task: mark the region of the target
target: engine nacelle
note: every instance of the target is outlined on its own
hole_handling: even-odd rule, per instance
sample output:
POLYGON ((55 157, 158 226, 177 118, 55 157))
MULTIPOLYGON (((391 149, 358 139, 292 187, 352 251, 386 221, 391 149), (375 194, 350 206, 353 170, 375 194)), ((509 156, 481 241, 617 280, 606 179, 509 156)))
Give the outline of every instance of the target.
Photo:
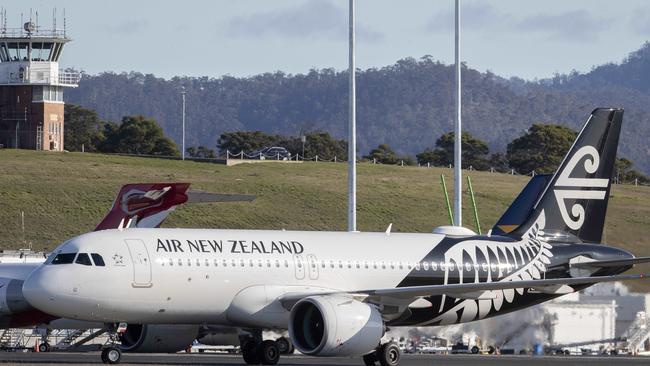
POLYGON ((121 335, 121 350, 128 352, 151 353, 174 353, 186 349, 197 338, 199 330, 199 325, 152 325, 128 324, 126 332, 121 335))
POLYGON ((374 306, 340 295, 322 295, 308 297, 301 300, 294 305, 290 313, 289 331, 290 337, 297 350, 304 354, 318 356, 350 356, 367 354, 378 346, 384 333, 384 323, 380 313, 374 306))

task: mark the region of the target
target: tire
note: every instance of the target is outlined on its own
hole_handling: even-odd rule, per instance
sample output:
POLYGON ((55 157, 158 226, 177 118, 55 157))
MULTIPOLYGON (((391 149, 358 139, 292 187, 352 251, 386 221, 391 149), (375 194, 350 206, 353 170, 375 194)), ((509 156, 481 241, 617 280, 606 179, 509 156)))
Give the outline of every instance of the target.
POLYGON ((284 337, 279 337, 276 341, 277 346, 281 354, 285 355, 290 353, 291 343, 288 339, 284 337))
POLYGON ((401 352, 398 346, 394 342, 390 342, 385 344, 380 347, 377 353, 377 358, 382 366, 395 366, 399 365, 400 358, 401 356, 401 352))
POLYGON ((477 354, 481 351, 480 350, 478 346, 473 346, 471 349, 471 353, 473 354, 477 354))
POLYGON ((109 347, 102 350, 101 357, 101 358, 104 363, 111 364, 117 364, 120 362, 121 358, 121 351, 116 347, 109 347))
POLYGON ((260 365, 260 360, 258 352, 258 344, 254 339, 250 339, 243 342, 242 343, 241 349, 244 361, 250 365, 260 365))
POLYGON ((262 342, 262 343, 258 349, 258 356, 260 360, 263 365, 276 365, 280 358, 280 352, 278 346, 276 342, 271 340, 267 340, 262 342))
POLYGON ((368 366, 374 366, 377 360, 376 353, 377 352, 373 352, 363 356, 363 360, 365 365, 368 366))
POLYGON ((49 352, 50 350, 50 345, 46 342, 42 343, 38 346, 39 353, 40 352, 49 352))

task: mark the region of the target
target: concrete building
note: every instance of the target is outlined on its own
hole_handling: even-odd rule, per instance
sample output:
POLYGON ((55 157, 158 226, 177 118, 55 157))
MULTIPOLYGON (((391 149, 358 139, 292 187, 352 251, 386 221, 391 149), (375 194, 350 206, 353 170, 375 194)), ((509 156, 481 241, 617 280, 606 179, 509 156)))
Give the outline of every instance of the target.
POLYGON ((5 148, 14 148, 59 151, 64 150, 64 105, 63 92, 65 87, 77 87, 81 73, 59 70, 59 61, 65 44, 72 40, 66 35, 65 26, 63 30, 56 29, 56 18, 53 19, 52 29, 42 29, 31 20, 23 24, 23 28, 7 28, 6 14, 3 14, 0 26, 0 145, 5 148))

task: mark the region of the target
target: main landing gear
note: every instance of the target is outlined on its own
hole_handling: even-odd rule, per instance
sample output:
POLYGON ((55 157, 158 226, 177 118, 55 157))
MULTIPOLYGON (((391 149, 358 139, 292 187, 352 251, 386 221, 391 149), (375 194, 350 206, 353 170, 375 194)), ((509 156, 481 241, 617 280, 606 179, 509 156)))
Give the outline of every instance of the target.
POLYGON ((395 366, 399 365, 400 358, 401 352, 397 344, 393 342, 389 342, 384 344, 380 346, 374 351, 368 354, 363 356, 363 361, 366 366, 374 366, 378 360, 381 366, 395 366))
POLYGON ((262 340, 261 332, 256 332, 251 336, 246 336, 241 339, 241 348, 244 360, 248 365, 276 365, 279 361, 281 352, 277 342, 272 340, 262 340))

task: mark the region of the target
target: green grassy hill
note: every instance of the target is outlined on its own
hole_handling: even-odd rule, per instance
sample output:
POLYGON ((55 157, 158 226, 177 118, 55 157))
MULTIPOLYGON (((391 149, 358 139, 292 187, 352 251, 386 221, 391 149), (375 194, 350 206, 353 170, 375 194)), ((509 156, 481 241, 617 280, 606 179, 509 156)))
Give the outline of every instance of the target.
MULTIPOLYGON (((325 163, 281 164, 245 164, 229 167, 214 164, 76 153, 54 153, 30 151, 0 150, 0 250, 26 247, 30 242, 35 250, 51 250, 67 238, 92 230, 107 211, 121 185, 128 182, 178 181, 192 183, 192 188, 222 193, 254 194, 258 198, 252 203, 197 204, 181 206, 164 225, 170 227, 265 229, 346 230, 347 172, 345 164, 325 163), (25 236, 23 241, 20 211, 25 211, 25 236)), ((433 227, 448 224, 439 177, 445 173, 449 188, 453 183, 452 170, 442 168, 422 168, 360 164, 358 168, 358 228, 362 231, 384 231, 392 221, 394 231, 413 232, 430 232, 433 227)), ((604 241, 629 250, 638 255, 650 255, 650 187, 615 186, 612 190, 604 241)), ((489 229, 526 183, 529 178, 488 172, 465 172, 472 177, 483 230, 489 229)), ((464 217, 466 226, 474 228, 468 197, 465 197, 464 217)), ((650 291, 650 283, 634 284, 635 289, 650 291)))

